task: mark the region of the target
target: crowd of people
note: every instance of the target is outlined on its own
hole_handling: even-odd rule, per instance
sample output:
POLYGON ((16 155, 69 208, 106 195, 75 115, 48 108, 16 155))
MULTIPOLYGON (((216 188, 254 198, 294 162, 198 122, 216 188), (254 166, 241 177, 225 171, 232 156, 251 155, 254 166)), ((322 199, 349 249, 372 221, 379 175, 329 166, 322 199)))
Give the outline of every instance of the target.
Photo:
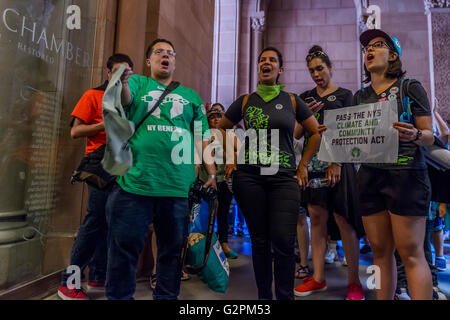
MULTIPOLYGON (((266 47, 258 56, 258 86, 256 92, 243 95, 226 108, 219 103, 205 106, 196 92, 173 82, 176 60, 175 47, 169 40, 157 39, 149 47, 146 54, 150 77, 133 74, 133 63, 127 55, 115 54, 107 61, 108 79, 123 64, 121 100, 127 119, 136 124, 146 119, 129 140, 133 161, 132 169, 102 190, 89 186, 87 213, 72 249, 70 264, 89 269, 88 287, 105 290, 106 298, 114 300, 134 299, 138 260, 152 223, 155 260, 151 280, 154 300, 175 300, 180 293, 180 280, 190 278, 182 269, 181 253, 187 237, 190 212, 188 201, 189 188, 196 179, 202 180, 204 188, 213 187, 218 193, 217 227, 218 238, 227 259, 236 259, 240 256, 228 246, 230 205, 234 198, 245 219, 252 246, 252 260, 258 300, 290 300, 327 290, 325 264, 336 259, 336 241, 341 240, 345 256, 343 264, 347 266, 347 300, 365 300, 365 295, 359 274, 360 239, 364 239, 363 253, 373 252, 373 262, 381 271, 381 285, 376 291, 377 299, 444 299, 437 282, 436 271, 446 269, 443 248, 445 221, 450 204, 431 202, 431 184, 422 147, 433 145, 435 134, 448 145, 448 127, 429 102, 425 90, 418 81, 410 80, 409 91, 415 98, 410 105, 411 121, 402 121, 400 115, 404 112, 400 93, 406 75, 401 63, 402 49, 399 40, 380 30, 368 30, 359 36, 363 50, 366 87, 354 93, 333 83, 333 58, 319 46, 312 46, 304 60, 315 87, 300 94, 287 93, 279 80, 284 71, 283 54, 275 47, 266 47), (399 121, 392 124, 399 138, 397 163, 330 163, 319 160, 317 156, 323 133, 327 128, 324 124, 325 111, 394 99, 398 106, 399 121), (172 156, 178 141, 174 141, 172 132, 182 130, 203 138, 192 146, 191 162, 174 163, 172 156), (207 150, 219 141, 233 142, 232 149, 223 146, 223 156, 207 150), (435 250, 435 263, 431 256, 431 241, 435 250), (312 270, 307 260, 311 246, 312 270), (220 131, 220 139, 208 129, 220 131), (294 289, 295 278, 303 281, 294 289), (242 136, 243 130, 257 134, 242 136), (296 248, 299 252, 296 266, 296 248)), ((102 98, 107 86, 107 81, 102 87, 87 91, 73 111, 72 138, 87 137, 86 155, 107 143, 102 117, 102 98)), ((75 288, 66 282, 71 274, 67 269, 63 274, 58 294, 62 299, 75 300, 89 299, 83 288, 75 288)))

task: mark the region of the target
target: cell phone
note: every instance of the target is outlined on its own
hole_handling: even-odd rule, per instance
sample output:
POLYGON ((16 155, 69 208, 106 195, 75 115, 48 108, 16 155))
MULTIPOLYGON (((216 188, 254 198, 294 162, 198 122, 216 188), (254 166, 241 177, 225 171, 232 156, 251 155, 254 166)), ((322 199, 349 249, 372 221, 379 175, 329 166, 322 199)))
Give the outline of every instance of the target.
POLYGON ((314 97, 306 97, 305 100, 306 103, 309 104, 313 102, 313 103, 317 103, 314 97))

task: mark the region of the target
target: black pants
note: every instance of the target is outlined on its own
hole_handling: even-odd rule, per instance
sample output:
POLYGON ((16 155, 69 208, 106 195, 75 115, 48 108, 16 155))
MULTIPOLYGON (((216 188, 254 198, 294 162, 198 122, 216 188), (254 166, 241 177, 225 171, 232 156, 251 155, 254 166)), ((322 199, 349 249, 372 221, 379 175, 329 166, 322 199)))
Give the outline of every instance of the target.
POLYGON ((293 300, 295 261, 294 248, 296 236, 296 230, 300 200, 300 195, 297 180, 293 178, 294 174, 280 173, 270 176, 263 176, 256 173, 239 170, 234 173, 233 180, 233 190, 235 198, 245 217, 251 238, 253 266, 258 290, 258 298, 272 300, 272 257, 271 248, 273 249, 274 267, 275 292, 277 300, 293 300))
POLYGON ((220 243, 228 242, 228 218, 232 197, 233 196, 228 187, 226 181, 218 183, 218 201, 217 222, 218 234, 220 243))

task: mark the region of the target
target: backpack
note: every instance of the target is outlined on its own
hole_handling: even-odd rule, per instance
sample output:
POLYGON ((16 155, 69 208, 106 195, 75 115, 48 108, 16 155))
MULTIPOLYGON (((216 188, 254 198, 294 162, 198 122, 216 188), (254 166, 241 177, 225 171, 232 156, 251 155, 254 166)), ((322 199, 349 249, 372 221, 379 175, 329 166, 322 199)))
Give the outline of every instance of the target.
MULTIPOLYGON (((445 147, 439 139, 435 135, 433 146, 422 147, 425 157, 432 189, 432 201, 439 202, 450 203, 450 153, 445 147)), ((403 112, 400 116, 400 121, 403 122, 414 124, 411 108, 412 101, 420 105, 422 104, 409 91, 409 89, 411 82, 416 80, 406 79, 402 79, 400 87, 400 97, 401 99, 403 112)))

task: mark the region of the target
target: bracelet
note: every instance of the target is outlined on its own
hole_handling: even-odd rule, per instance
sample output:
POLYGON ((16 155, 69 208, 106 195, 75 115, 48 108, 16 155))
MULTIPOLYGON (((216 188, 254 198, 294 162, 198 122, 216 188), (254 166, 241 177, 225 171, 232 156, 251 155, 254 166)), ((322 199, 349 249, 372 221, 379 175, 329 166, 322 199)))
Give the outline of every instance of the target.
POLYGON ((215 179, 216 181, 216 175, 208 175, 208 178, 211 179, 215 179))

